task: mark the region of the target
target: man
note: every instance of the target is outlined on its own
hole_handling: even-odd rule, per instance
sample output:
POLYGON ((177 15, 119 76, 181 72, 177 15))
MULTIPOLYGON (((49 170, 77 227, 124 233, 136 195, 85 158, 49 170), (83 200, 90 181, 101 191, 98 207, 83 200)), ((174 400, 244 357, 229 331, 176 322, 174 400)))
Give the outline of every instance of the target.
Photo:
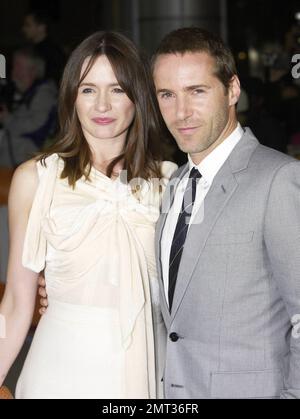
POLYGON ((189 162, 174 173, 166 192, 162 206, 163 212, 157 226, 156 242, 163 317, 168 331, 164 380, 165 396, 169 398, 295 398, 300 397, 300 310, 300 164, 291 158, 261 145, 249 129, 243 130, 237 121, 235 108, 239 98, 240 88, 233 56, 218 37, 198 28, 174 30, 162 41, 153 59, 153 74, 162 116, 181 150, 188 154, 189 162))
POLYGON ((48 81, 44 79, 44 62, 31 47, 26 47, 16 51, 13 58, 12 75, 12 79, 15 85, 18 96, 13 109, 9 110, 3 105, 0 111, 0 122, 3 126, 4 130, 4 134, 0 142, 0 166, 5 167, 14 167, 31 157, 33 153, 42 148, 44 142, 54 131, 56 124, 57 90, 53 81, 48 81))
POLYGON ((52 41, 48 33, 49 29, 49 17, 45 10, 33 10, 25 16, 22 30, 29 43, 33 45, 37 52, 44 60, 46 64, 45 74, 45 78, 53 79, 59 86, 65 63, 65 55, 60 47, 52 41))

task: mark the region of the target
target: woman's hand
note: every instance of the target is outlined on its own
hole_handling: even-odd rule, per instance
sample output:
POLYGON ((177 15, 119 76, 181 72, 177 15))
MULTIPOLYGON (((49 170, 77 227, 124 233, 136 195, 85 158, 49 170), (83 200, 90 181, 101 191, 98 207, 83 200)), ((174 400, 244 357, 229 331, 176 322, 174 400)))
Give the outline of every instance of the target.
POLYGON ((40 303, 41 307, 39 310, 40 315, 46 314, 45 313, 48 306, 48 296, 46 290, 46 282, 44 276, 41 274, 39 277, 38 282, 39 288, 38 292, 40 297, 43 297, 40 299, 40 303))

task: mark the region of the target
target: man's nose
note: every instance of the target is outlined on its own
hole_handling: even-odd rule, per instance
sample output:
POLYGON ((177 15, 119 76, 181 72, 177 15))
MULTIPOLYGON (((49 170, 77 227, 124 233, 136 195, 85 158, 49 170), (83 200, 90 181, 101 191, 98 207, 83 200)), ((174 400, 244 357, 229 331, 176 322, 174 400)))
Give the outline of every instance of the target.
POLYGON ((177 98, 176 108, 177 118, 180 120, 185 120, 192 115, 192 110, 189 101, 189 99, 185 97, 181 97, 183 98, 177 98))

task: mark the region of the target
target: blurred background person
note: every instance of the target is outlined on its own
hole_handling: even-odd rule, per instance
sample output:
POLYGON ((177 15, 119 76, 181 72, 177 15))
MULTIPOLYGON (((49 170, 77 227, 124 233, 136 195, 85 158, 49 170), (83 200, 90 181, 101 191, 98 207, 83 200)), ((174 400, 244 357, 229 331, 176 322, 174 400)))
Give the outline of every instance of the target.
POLYGON ((0 166, 5 167, 14 167, 25 161, 36 151, 42 149, 44 143, 55 130, 56 124, 57 102, 57 89, 54 82, 45 78, 45 64, 42 57, 38 56, 35 50, 29 46, 18 50, 14 53, 11 78, 15 85, 17 95, 10 111, 4 102, 2 103, 0 111, 0 122, 4 129, 4 135, 2 135, 0 147, 0 166))
POLYGON ((52 40, 49 34, 50 19, 48 11, 40 10, 33 10, 26 14, 24 21, 22 30, 25 37, 28 42, 33 45, 37 53, 45 60, 45 77, 48 79, 53 79, 58 86, 60 81, 66 59, 64 53, 61 47, 52 40))

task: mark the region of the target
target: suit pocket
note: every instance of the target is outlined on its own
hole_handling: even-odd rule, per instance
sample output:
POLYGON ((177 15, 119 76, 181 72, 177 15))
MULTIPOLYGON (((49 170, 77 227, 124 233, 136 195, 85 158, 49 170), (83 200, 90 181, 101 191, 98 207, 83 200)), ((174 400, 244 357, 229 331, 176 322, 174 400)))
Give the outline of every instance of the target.
POLYGON ((254 371, 219 373, 212 373, 211 378, 211 397, 217 399, 234 399, 257 398, 278 398, 283 389, 283 378, 281 370, 271 370, 269 371, 254 371))
POLYGON ((213 234, 209 236, 206 244, 209 245, 223 245, 238 244, 249 243, 253 241, 254 231, 249 231, 251 232, 241 233, 232 233, 224 235, 218 234, 213 234))

